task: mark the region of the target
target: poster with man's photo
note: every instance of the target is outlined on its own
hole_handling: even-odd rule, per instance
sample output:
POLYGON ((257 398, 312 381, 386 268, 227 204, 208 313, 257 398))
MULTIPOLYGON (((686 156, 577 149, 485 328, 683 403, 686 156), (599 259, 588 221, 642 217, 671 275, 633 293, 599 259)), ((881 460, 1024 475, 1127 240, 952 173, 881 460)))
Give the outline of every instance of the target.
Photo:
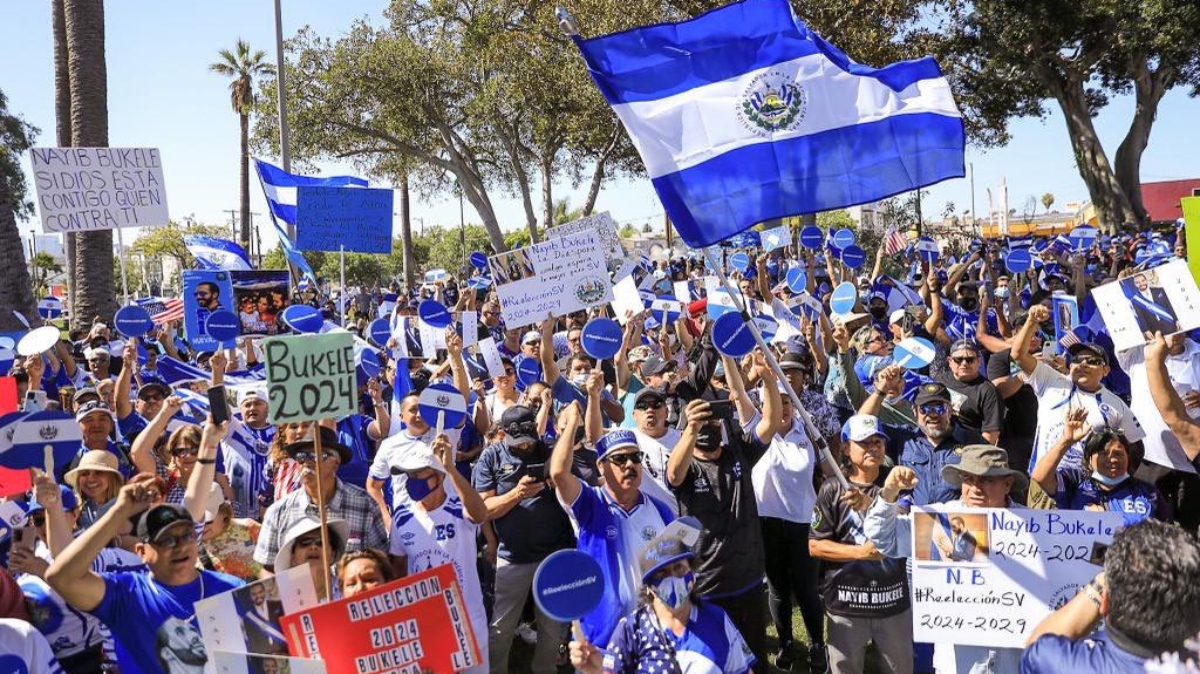
POLYGON ((1200 328, 1200 291, 1185 262, 1179 259, 1154 268, 1136 272, 1124 278, 1093 289, 1092 294, 1117 351, 1122 351, 1145 344, 1157 331, 1167 335, 1200 328))
POLYGON ((217 310, 236 311, 230 271, 187 270, 182 272, 185 336, 192 348, 197 351, 214 351, 220 348, 220 342, 211 338, 207 333, 206 324, 209 315, 217 310))
POLYGON ((276 270, 231 271, 233 289, 242 335, 253 336, 271 336, 279 334, 286 334, 287 330, 278 318, 289 303, 289 276, 287 271, 276 270))
POLYGON ((215 674, 326 674, 327 669, 323 660, 218 651, 214 651, 211 660, 215 674))
POLYGON ((196 602, 196 612, 205 648, 210 651, 223 651, 285 656, 289 654, 286 638, 279 624, 284 615, 318 604, 316 594, 307 566, 290 569, 281 574, 196 602))

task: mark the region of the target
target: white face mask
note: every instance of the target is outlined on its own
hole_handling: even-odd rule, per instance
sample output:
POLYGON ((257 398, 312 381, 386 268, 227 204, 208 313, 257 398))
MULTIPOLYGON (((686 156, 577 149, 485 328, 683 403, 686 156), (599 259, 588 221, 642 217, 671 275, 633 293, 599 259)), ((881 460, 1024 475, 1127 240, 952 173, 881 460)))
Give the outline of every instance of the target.
POLYGON ((580 388, 584 388, 586 385, 591 375, 587 373, 583 373, 581 374, 577 374, 572 377, 571 383, 580 388))
POLYGON ((1127 473, 1115 478, 1109 477, 1093 469, 1091 476, 1093 480, 1105 486, 1112 487, 1118 486, 1130 477, 1127 473))

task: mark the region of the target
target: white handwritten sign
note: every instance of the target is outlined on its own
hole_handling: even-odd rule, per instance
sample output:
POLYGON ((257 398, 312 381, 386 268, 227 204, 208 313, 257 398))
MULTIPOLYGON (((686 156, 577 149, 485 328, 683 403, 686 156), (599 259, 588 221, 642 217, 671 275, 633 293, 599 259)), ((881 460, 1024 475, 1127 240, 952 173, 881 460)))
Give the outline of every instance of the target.
POLYGON ((1056 510, 955 508, 944 506, 912 508, 912 585, 914 641, 1020 649, 1036 625, 1052 611, 1069 601, 1102 567, 1090 562, 1123 523, 1119 513, 1056 510))
POLYGON ((489 258, 489 266, 499 300, 504 321, 509 328, 531 325, 551 315, 556 317, 611 302, 614 298, 607 270, 602 241, 597 233, 591 230, 553 239, 531 246, 495 255, 489 258))
POLYGON ((605 211, 546 230, 547 239, 555 239, 581 232, 595 232, 599 237, 603 247, 606 260, 625 260, 625 251, 621 245, 615 222, 609 213, 605 211))
POLYGON ((32 148, 30 153, 36 191, 38 213, 45 233, 109 230, 121 227, 141 227, 167 224, 169 219, 161 160, 158 148, 32 148))

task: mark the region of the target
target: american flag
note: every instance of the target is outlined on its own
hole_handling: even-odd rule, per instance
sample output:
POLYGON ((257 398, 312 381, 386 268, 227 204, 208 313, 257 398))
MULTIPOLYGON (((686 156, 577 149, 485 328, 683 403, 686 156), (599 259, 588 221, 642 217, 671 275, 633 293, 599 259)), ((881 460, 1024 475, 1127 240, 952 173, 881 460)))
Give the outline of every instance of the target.
POLYGON ((895 225, 891 225, 885 232, 883 243, 883 255, 888 256, 893 255, 904 250, 908 243, 907 238, 904 233, 900 232, 895 225))
POLYGON ((137 304, 143 308, 149 313, 154 324, 159 325, 183 319, 183 300, 179 298, 146 298, 137 300, 137 304))

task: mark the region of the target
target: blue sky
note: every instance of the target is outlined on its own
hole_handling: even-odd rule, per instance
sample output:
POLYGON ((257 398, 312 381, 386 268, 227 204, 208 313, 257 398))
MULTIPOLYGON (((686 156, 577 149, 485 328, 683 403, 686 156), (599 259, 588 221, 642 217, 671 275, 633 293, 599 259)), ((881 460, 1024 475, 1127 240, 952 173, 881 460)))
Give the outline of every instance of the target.
MULTIPOLYGON (((240 36, 275 59, 272 0, 213 0, 187 3, 140 0, 106 2, 110 145, 116 147, 158 147, 162 151, 170 212, 175 220, 190 215, 210 225, 228 223, 227 210, 238 208, 238 123, 229 105, 228 80, 207 70, 220 48, 231 48, 240 36)), ((1011 207, 1020 208, 1026 197, 1054 193, 1058 207, 1087 198, 1086 189, 1078 175, 1062 117, 1056 113, 1044 120, 1020 120, 1012 123, 1013 140, 1006 148, 984 152, 968 148, 967 160, 974 165, 976 208, 981 214, 987 211, 987 187, 995 188, 1007 175, 1011 207)), ((40 2, 8 2, 3 9, 5 39, 0 41, 0 88, 9 98, 9 108, 43 130, 38 145, 54 146, 52 37, 48 5, 40 2)), ((1164 97, 1142 167, 1143 182, 1200 176, 1196 160, 1196 119, 1200 103, 1179 89, 1164 97)), ((283 0, 285 37, 307 23, 323 36, 338 36, 362 15, 379 19, 387 1, 283 0)), ((617 221, 660 225, 663 211, 646 179, 611 182, 601 194, 596 208, 611 211, 617 221)), ((1134 107, 1130 97, 1116 98, 1095 121, 1110 158, 1127 128, 1134 107)), ((959 213, 971 207, 970 183, 963 178, 934 186, 925 205, 926 216, 940 217, 945 202, 953 200, 959 213)), ((448 194, 443 200, 414 201, 414 225, 459 224, 458 201, 448 194)), ((523 211, 518 198, 494 198, 503 229, 523 228, 523 211)), ((573 206, 581 203, 587 189, 558 185, 556 196, 568 196, 573 206)), ((252 209, 266 219, 265 201, 252 183, 252 209)), ((274 247, 274 235, 262 220, 264 251, 274 247)), ((25 234, 38 223, 32 222, 21 225, 25 234)), ((477 220, 468 204, 467 221, 477 220)))

